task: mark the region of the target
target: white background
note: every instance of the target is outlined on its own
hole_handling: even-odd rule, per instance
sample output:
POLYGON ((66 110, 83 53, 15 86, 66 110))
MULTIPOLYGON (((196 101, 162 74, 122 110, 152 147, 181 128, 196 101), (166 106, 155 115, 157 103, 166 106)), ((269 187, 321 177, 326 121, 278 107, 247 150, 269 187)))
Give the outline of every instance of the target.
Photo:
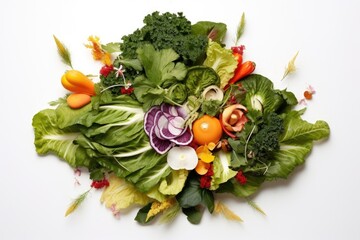
POLYGON ((1 129, 0 150, 0 239, 129 239, 339 239, 360 239, 359 213, 360 209, 359 108, 359 42, 360 4, 355 0, 282 0, 254 0, 188 1, 182 0, 80 1, 10 0, 0 2, 0 84, 0 125, 1 129), (99 35, 103 43, 119 40, 142 25, 143 16, 156 10, 163 12, 183 12, 190 21, 206 20, 223 22, 228 25, 227 46, 231 46, 241 14, 245 11, 247 23, 241 43, 246 45, 245 59, 256 61, 257 67, 256 72, 271 78, 277 87, 290 89, 300 98, 309 83, 317 90, 313 100, 309 101, 304 118, 311 122, 320 119, 326 120, 331 128, 331 138, 327 141, 316 144, 305 165, 297 169, 287 180, 266 184, 253 199, 268 215, 262 216, 243 201, 230 198, 222 199, 230 208, 244 219, 244 223, 230 222, 220 216, 212 216, 206 213, 200 225, 191 225, 182 214, 170 225, 154 224, 150 226, 140 226, 133 219, 138 209, 123 213, 118 220, 99 202, 100 192, 92 192, 81 207, 66 219, 64 213, 72 199, 87 189, 90 183, 85 172, 78 178, 70 167, 53 156, 40 157, 36 154, 33 142, 32 118, 35 113, 47 107, 49 102, 63 96, 66 92, 60 84, 60 77, 66 69, 58 57, 52 35, 56 35, 71 50, 74 67, 86 73, 97 74, 101 64, 93 62, 89 50, 83 46, 89 35, 99 35), (299 50, 297 72, 280 83, 286 63, 299 50), (80 182, 80 186, 75 185, 75 176, 80 182))

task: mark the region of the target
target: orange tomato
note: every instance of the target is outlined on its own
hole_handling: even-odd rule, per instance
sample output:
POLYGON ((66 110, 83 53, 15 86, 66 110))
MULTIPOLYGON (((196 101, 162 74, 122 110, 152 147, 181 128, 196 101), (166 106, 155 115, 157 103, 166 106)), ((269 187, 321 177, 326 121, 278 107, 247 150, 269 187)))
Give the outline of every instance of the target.
POLYGON ((194 136, 194 140, 197 144, 202 145, 208 144, 212 142, 212 143, 216 143, 221 139, 222 133, 222 129, 220 121, 215 117, 212 117, 208 115, 205 115, 193 122, 192 130, 194 136))

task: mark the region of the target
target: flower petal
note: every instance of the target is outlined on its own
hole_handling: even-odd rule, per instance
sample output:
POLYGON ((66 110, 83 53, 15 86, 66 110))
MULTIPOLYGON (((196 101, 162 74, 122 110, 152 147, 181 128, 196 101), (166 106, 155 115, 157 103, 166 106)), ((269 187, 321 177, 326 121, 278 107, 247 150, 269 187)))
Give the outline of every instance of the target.
POLYGON ((195 169, 196 172, 200 175, 205 175, 208 171, 208 170, 210 167, 210 163, 206 163, 200 160, 198 160, 198 163, 195 169))

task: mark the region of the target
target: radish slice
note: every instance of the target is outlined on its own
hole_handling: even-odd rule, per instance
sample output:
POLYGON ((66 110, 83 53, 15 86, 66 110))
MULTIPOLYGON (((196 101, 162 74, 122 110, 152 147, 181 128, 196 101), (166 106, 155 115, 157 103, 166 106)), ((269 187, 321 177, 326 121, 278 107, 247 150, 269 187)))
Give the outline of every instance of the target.
POLYGON ((171 140, 173 142, 177 144, 178 145, 188 145, 192 142, 193 138, 193 135, 190 129, 191 128, 186 128, 188 129, 185 129, 184 133, 180 135, 180 136, 176 138, 171 140))
POLYGON ((187 116, 187 111, 181 107, 174 106, 166 104, 162 104, 161 106, 155 106, 150 109, 145 115, 144 122, 144 129, 146 133, 150 139, 150 143, 154 150, 161 154, 166 153, 170 149, 177 144, 180 145, 186 145, 190 144, 193 138, 192 133, 189 128, 185 128, 185 120, 187 116))
POLYGON ((147 112, 146 113, 144 117, 144 129, 148 136, 150 133, 150 129, 154 126, 155 122, 154 120, 156 113, 160 111, 160 107, 156 106, 154 106, 147 112))
POLYGON ((178 116, 178 112, 175 106, 170 105, 166 104, 162 104, 161 106, 161 110, 165 115, 166 117, 177 116, 178 116))
POLYGON ((170 122, 169 120, 168 128, 170 133, 176 136, 178 136, 183 132, 185 121, 183 118, 179 117, 173 117, 175 118, 171 118, 170 122))
POLYGON ((183 146, 181 147, 175 147, 171 149, 168 153, 167 157, 167 161, 170 167, 175 170, 185 169, 188 170, 193 170, 196 166, 198 162, 198 158, 196 152, 192 147, 187 146, 183 146))
POLYGON ((154 150, 160 154, 164 154, 165 153, 172 148, 175 144, 170 141, 166 140, 163 140, 157 137, 157 135, 155 132, 156 127, 154 126, 153 127, 150 131, 150 143, 154 150))

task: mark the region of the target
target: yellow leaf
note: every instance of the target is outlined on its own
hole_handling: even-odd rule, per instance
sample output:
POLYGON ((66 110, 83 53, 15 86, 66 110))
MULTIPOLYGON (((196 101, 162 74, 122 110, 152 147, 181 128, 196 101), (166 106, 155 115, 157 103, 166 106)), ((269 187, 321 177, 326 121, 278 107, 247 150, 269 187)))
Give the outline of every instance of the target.
POLYGON ((218 200, 215 204, 214 213, 221 214, 223 215, 229 220, 243 222, 243 221, 239 216, 234 213, 224 204, 219 201, 218 200))
POLYGON ((296 71, 295 61, 298 55, 299 51, 298 51, 289 62, 286 68, 285 69, 284 75, 283 76, 281 80, 282 80, 287 76, 292 73, 296 71))
POLYGON ((149 198, 144 194, 139 191, 130 183, 112 174, 108 179, 109 185, 103 192, 100 201, 105 204, 106 207, 111 209, 114 211, 118 211, 122 209, 128 208, 130 206, 135 205, 133 204, 145 205, 149 202, 149 198))

